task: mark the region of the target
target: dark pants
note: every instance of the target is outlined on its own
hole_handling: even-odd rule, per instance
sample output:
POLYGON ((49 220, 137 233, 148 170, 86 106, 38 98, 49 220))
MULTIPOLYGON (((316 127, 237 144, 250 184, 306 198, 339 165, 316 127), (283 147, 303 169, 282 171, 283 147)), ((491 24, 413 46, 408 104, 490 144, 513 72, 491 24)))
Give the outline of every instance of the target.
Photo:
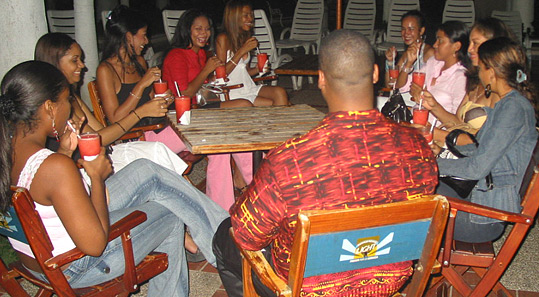
MULTIPOLYGON (((505 223, 500 222, 481 224, 471 222, 471 214, 465 212, 459 211, 456 217, 455 222, 454 239, 460 241, 471 243, 479 243, 493 241, 500 237, 504 233, 505 223)), ((467 199, 459 196, 453 189, 442 182, 440 182, 436 191, 437 194, 467 200, 467 199)))
MULTIPOLYGON (((229 234, 229 230, 231 226, 230 217, 222 222, 214 236, 213 243, 213 251, 216 257, 217 267, 220 277, 229 297, 243 297, 242 265, 242 257, 232 238, 229 234)), ((253 283, 258 294, 263 297, 275 297, 276 295, 270 289, 263 285, 257 276, 253 272, 253 283)), ((271 258, 271 253, 269 248, 265 248, 264 255, 272 265, 271 258)))

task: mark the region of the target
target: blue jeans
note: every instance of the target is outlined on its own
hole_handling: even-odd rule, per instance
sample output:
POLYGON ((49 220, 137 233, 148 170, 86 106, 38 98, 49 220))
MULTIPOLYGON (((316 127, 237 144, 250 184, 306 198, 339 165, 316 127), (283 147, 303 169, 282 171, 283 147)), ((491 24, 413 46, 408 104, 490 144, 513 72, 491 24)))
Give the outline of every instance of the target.
MULTIPOLYGON (((215 257, 212 251, 212 238, 220 224, 229 214, 176 173, 145 159, 138 159, 107 179, 106 183, 110 198, 109 207, 111 224, 119 220, 134 210, 141 210, 147 214, 147 220, 131 231, 135 260, 138 264, 150 251, 167 252, 169 265, 167 270, 151 279, 147 296, 188 296, 188 270, 184 252, 184 224, 189 227, 193 239, 209 262, 215 266, 215 257)), ((114 278, 124 273, 124 262, 120 239, 118 238, 108 244, 101 257, 86 256, 72 263, 63 273, 69 278, 69 283, 75 288, 98 284, 114 278)))

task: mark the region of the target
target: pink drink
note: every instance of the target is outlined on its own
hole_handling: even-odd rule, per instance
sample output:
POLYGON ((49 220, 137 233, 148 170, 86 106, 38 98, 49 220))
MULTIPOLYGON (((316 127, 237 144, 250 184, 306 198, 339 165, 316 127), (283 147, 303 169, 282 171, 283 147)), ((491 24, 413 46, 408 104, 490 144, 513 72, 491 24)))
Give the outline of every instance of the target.
POLYGON ((266 53, 261 53, 257 55, 257 63, 259 72, 261 73, 264 71, 264 67, 268 59, 268 54, 266 53))
POLYGON ((215 69, 216 77, 217 78, 226 78, 227 74, 226 73, 226 69, 224 65, 223 66, 219 66, 215 69))
POLYGON ((433 134, 429 127, 423 127, 419 129, 422 135, 426 140, 429 143, 431 143, 433 139, 433 134))
POLYGON ((399 74, 399 70, 397 69, 389 69, 389 78, 392 79, 397 79, 399 74))
POLYGON ((175 97, 175 103, 176 117, 178 124, 180 121, 180 119, 184 112, 190 110, 191 104, 191 98, 186 96, 181 96, 179 97, 175 97))
POLYGON ((413 110, 413 123, 416 124, 423 125, 423 126, 427 124, 429 113, 430 112, 426 109, 421 109, 414 107, 413 110))
POLYGON ((415 83, 423 88, 425 82, 426 74, 425 72, 413 72, 412 77, 412 82, 415 83))
POLYGON ((167 89, 168 89, 168 85, 166 81, 161 81, 163 82, 156 81, 153 85, 155 94, 162 94, 166 93, 167 89))
POLYGON ((80 135, 80 139, 78 141, 78 145, 80 153, 84 160, 89 161, 96 159, 99 154, 101 150, 101 141, 99 133, 85 133, 80 135))

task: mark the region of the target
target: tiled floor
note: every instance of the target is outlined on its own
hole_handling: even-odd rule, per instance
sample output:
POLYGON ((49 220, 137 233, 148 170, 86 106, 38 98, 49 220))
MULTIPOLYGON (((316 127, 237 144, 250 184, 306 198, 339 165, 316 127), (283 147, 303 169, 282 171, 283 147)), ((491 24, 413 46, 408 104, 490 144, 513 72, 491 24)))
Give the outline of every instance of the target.
MULTIPOLYGON (((189 268, 190 272, 191 273, 195 271, 199 272, 215 274, 218 274, 217 269, 215 268, 206 261, 201 261, 203 262, 195 263, 188 263, 189 268)), ((228 296, 222 285, 215 291, 215 293, 211 296, 214 297, 226 297, 228 296)), ((193 293, 189 295, 194 295, 193 293)), ((194 289, 193 287, 192 290, 194 289)))

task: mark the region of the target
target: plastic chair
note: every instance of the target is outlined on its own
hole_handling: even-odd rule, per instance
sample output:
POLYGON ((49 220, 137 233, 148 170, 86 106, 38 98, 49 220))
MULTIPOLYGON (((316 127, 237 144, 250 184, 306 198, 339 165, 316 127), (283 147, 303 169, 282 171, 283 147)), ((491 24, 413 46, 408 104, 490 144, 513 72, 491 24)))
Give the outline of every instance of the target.
POLYGON ((376 49, 379 54, 383 54, 386 50, 393 46, 398 50, 396 51, 402 52, 405 47, 402 39, 401 32, 401 17, 407 12, 411 10, 420 10, 419 0, 392 0, 390 7, 390 14, 386 31, 384 41, 376 46, 376 49))
POLYGON ((162 12, 163 22, 165 33, 167 38, 169 42, 170 43, 174 35, 175 31, 178 21, 181 16, 185 11, 186 10, 163 10, 162 12))
POLYGON ((521 16, 519 11, 505 11, 493 10, 491 16, 491 17, 499 19, 503 21, 511 30, 518 42, 522 44, 523 38, 523 24, 521 16))
POLYGON ((139 264, 135 265, 130 234, 130 230, 146 220, 146 214, 140 211, 134 211, 110 227, 108 242, 121 236, 125 262, 125 273, 121 276, 104 283, 89 287, 72 289, 62 271, 63 266, 81 258, 87 256, 76 248, 56 256, 52 255, 53 246, 40 217, 35 208, 34 202, 26 189, 18 187, 13 187, 12 205, 7 215, 0 216, 3 222, 0 226, 1 234, 29 244, 37 262, 47 278, 48 283, 34 277, 32 273, 23 266, 21 262, 16 262, 10 265, 10 271, 0 260, 0 283, 6 292, 12 296, 30 296, 20 285, 16 278, 22 277, 40 288, 36 296, 50 296, 54 294, 61 297, 66 296, 127 296, 138 289, 138 284, 146 281, 167 269, 168 265, 168 255, 161 253, 153 253, 145 257, 139 264))
POLYGON ((306 54, 310 54, 310 50, 312 47, 313 53, 317 53, 317 45, 319 45, 322 35, 324 12, 324 5, 323 0, 299 0, 297 3, 294 14, 292 26, 291 28, 285 28, 281 33, 280 40, 276 42, 276 46, 279 56, 283 48, 292 48, 303 47, 306 54), (288 39, 284 39, 286 33, 291 33, 288 39))
POLYGON ((344 29, 355 30, 363 34, 373 45, 375 40, 374 32, 374 28, 376 13, 376 0, 350 0, 347 5, 345 13, 343 27, 344 29))
POLYGON ((283 16, 283 15, 282 11, 278 8, 272 8, 272 7, 269 1, 265 1, 268 8, 269 15, 270 17, 270 23, 273 24, 274 22, 274 18, 277 17, 279 18, 279 24, 282 26, 280 27, 284 27, 282 20, 283 16))
POLYGON ((459 21, 464 22, 470 29, 475 21, 475 13, 474 2, 470 0, 447 0, 445 4, 444 10, 443 12, 442 23, 445 23, 447 21, 459 21))
POLYGON ((454 198, 447 197, 450 204, 450 215, 443 249, 439 257, 439 261, 442 265, 442 276, 433 283, 426 296, 438 296, 446 291, 447 282, 463 296, 486 296, 491 292, 497 292, 496 296, 513 296, 499 281, 502 276, 521 246, 530 228, 534 223, 539 207, 539 154, 539 146, 536 146, 521 187, 520 193, 522 197, 521 203, 522 209, 520 213, 512 213, 454 198), (513 224, 511 229, 505 239, 500 239, 502 242, 501 249, 496 253, 491 242, 475 244, 466 243, 453 240, 453 233, 455 218, 459 211, 462 211, 496 219, 513 224), (473 271, 479 277, 479 281, 473 282, 471 277, 463 277, 467 271, 473 271))
MULTIPOLYGON (((255 272, 264 284, 275 292, 277 296, 300 296, 304 276, 308 277, 371 267, 408 260, 418 259, 411 281, 407 287, 407 296, 421 296, 425 288, 436 259, 447 220, 449 205, 443 196, 428 195, 417 199, 401 202, 352 209, 304 211, 298 214, 297 226, 294 236, 288 280, 282 280, 274 271, 261 252, 244 250, 238 245, 242 255, 244 297, 257 296, 252 283, 251 270, 255 272), (362 245, 361 239, 369 239, 369 244, 362 245), (372 243, 374 237, 376 242, 372 243)), ((234 237, 232 227, 230 231, 234 237)))
POLYGON ((75 40, 75 29, 74 10, 47 10, 47 18, 49 30, 50 32, 54 32, 63 33, 67 34, 75 40))

